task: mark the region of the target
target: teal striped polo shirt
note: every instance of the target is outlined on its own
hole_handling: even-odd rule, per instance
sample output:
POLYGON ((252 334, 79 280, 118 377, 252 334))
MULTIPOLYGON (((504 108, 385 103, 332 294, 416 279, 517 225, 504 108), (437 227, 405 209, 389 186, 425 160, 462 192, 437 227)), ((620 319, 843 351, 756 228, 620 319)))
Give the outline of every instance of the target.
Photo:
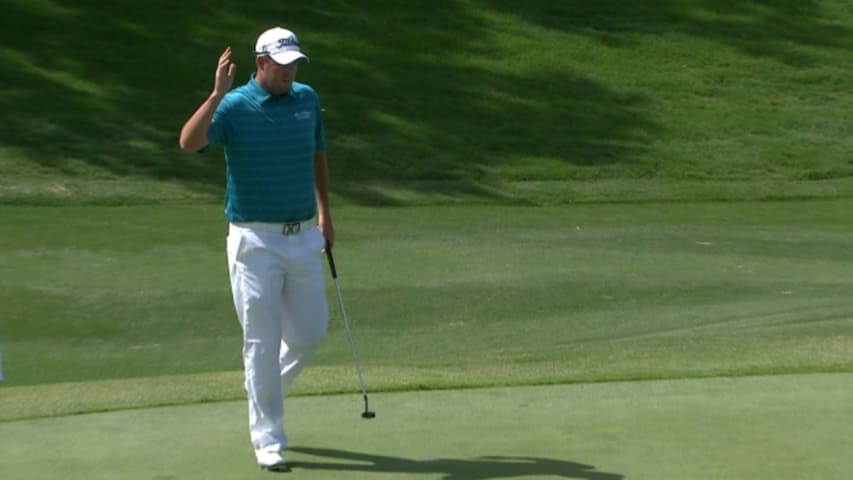
POLYGON ((289 95, 273 97, 257 84, 253 75, 249 82, 228 92, 218 106, 207 134, 209 144, 224 145, 226 172, 225 217, 232 222, 261 222, 284 223, 299 222, 313 218, 316 212, 316 201, 314 189, 314 156, 316 151, 325 149, 323 121, 318 96, 312 88, 304 84, 293 82, 289 95))

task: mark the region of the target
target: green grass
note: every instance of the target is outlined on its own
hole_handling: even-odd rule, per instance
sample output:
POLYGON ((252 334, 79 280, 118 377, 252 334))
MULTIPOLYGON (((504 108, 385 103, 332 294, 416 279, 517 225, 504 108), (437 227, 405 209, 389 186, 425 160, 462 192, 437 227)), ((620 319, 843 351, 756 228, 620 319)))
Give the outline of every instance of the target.
POLYGON ((213 63, 226 44, 234 46, 240 81, 252 70, 251 44, 259 31, 278 20, 297 30, 312 60, 299 74, 320 92, 325 110, 335 193, 345 201, 373 205, 444 200, 448 193, 479 201, 554 203, 585 201, 597 182, 637 193, 632 181, 663 182, 682 192, 674 197, 667 188, 640 191, 642 198, 708 200, 721 195, 692 185, 709 181, 737 198, 760 199, 803 195, 848 196, 853 188, 849 112, 853 106, 853 73, 847 57, 853 45, 853 12, 844 0, 732 2, 659 0, 636 5, 616 1, 510 2, 499 0, 450 0, 408 3, 405 10, 386 0, 366 6, 337 1, 299 5, 259 2, 236 9, 226 1, 149 2, 134 6, 91 0, 65 4, 13 0, 4 6, 5 17, 18 19, 0 30, 3 92, 0 155, 0 201, 8 203, 107 203, 208 201, 221 195, 223 168, 219 153, 197 157, 176 151, 178 128, 211 88, 213 63), (554 187, 544 194, 529 183, 550 182, 554 187), (60 56, 56 50, 87 53, 60 56))
MULTIPOLYGON (((848 199, 835 201, 678 204, 607 204, 566 207, 416 207, 394 209, 342 208, 337 211, 340 280, 369 383, 377 391, 605 381, 609 380, 852 371, 851 228, 846 219, 852 205, 848 199)), ((121 385, 126 394, 115 399, 115 408, 240 398, 240 336, 230 303, 222 247, 224 226, 218 206, 162 207, 7 207, 0 210, 6 230, 0 245, 5 261, 0 269, 6 377, 2 410, 6 419, 112 408, 86 395, 121 385), (37 397, 61 399, 49 402, 31 402, 37 397)), ((329 290, 334 325, 297 391, 302 394, 346 392, 355 388, 351 360, 333 293, 329 290)))
MULTIPOLYGON (((847 479, 850 470, 851 374, 834 374, 756 378, 714 379, 386 394, 371 395, 371 406, 378 418, 368 421, 359 418, 361 403, 357 395, 291 398, 288 403, 291 476, 307 479, 431 479, 439 480, 533 479, 638 480, 667 479, 697 480, 738 479, 765 480, 815 478, 830 480, 847 479)), ((242 478, 271 478, 254 466, 247 440, 244 401, 240 401, 0 423, 0 469, 5 478, 90 480, 242 478)))

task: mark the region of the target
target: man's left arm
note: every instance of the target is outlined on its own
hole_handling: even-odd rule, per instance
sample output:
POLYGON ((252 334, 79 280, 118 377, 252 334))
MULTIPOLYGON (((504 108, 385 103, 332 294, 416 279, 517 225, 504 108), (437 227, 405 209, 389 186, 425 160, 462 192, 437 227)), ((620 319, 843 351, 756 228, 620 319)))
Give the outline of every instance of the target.
POLYGON ((314 186, 318 215, 317 221, 318 227, 325 237, 327 246, 331 248, 334 244, 334 230, 330 210, 328 194, 328 164, 326 154, 324 150, 316 150, 314 157, 314 186))

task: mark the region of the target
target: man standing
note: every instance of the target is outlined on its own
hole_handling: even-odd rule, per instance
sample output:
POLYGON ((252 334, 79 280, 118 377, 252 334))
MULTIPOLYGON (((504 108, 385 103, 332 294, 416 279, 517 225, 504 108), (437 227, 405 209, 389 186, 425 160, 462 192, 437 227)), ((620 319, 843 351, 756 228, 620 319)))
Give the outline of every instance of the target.
POLYGON ((283 426, 284 412, 283 402, 289 388, 326 333, 329 313, 325 295, 325 281, 321 258, 322 248, 333 246, 334 234, 328 200, 328 172, 322 116, 318 98, 312 87, 294 81, 300 63, 309 59, 301 52, 297 38, 290 30, 276 27, 262 33, 256 41, 256 71, 247 83, 232 90, 235 70, 229 46, 219 58, 213 91, 180 130, 180 147, 186 151, 202 151, 210 144, 223 144, 226 163, 225 214, 229 222, 227 254, 234 305, 243 331, 243 358, 251 440, 258 464, 265 469, 279 471, 287 469, 282 453, 287 444, 283 426))

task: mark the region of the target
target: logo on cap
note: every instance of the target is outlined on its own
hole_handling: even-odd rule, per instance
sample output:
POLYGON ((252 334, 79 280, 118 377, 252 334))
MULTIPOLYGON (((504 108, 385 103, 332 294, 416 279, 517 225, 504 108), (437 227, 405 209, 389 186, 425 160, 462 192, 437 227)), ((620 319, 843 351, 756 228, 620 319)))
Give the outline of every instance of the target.
POLYGON ((296 37, 291 36, 278 39, 279 40, 263 45, 259 52, 268 53, 277 53, 283 51, 288 51, 299 50, 299 43, 296 37))

